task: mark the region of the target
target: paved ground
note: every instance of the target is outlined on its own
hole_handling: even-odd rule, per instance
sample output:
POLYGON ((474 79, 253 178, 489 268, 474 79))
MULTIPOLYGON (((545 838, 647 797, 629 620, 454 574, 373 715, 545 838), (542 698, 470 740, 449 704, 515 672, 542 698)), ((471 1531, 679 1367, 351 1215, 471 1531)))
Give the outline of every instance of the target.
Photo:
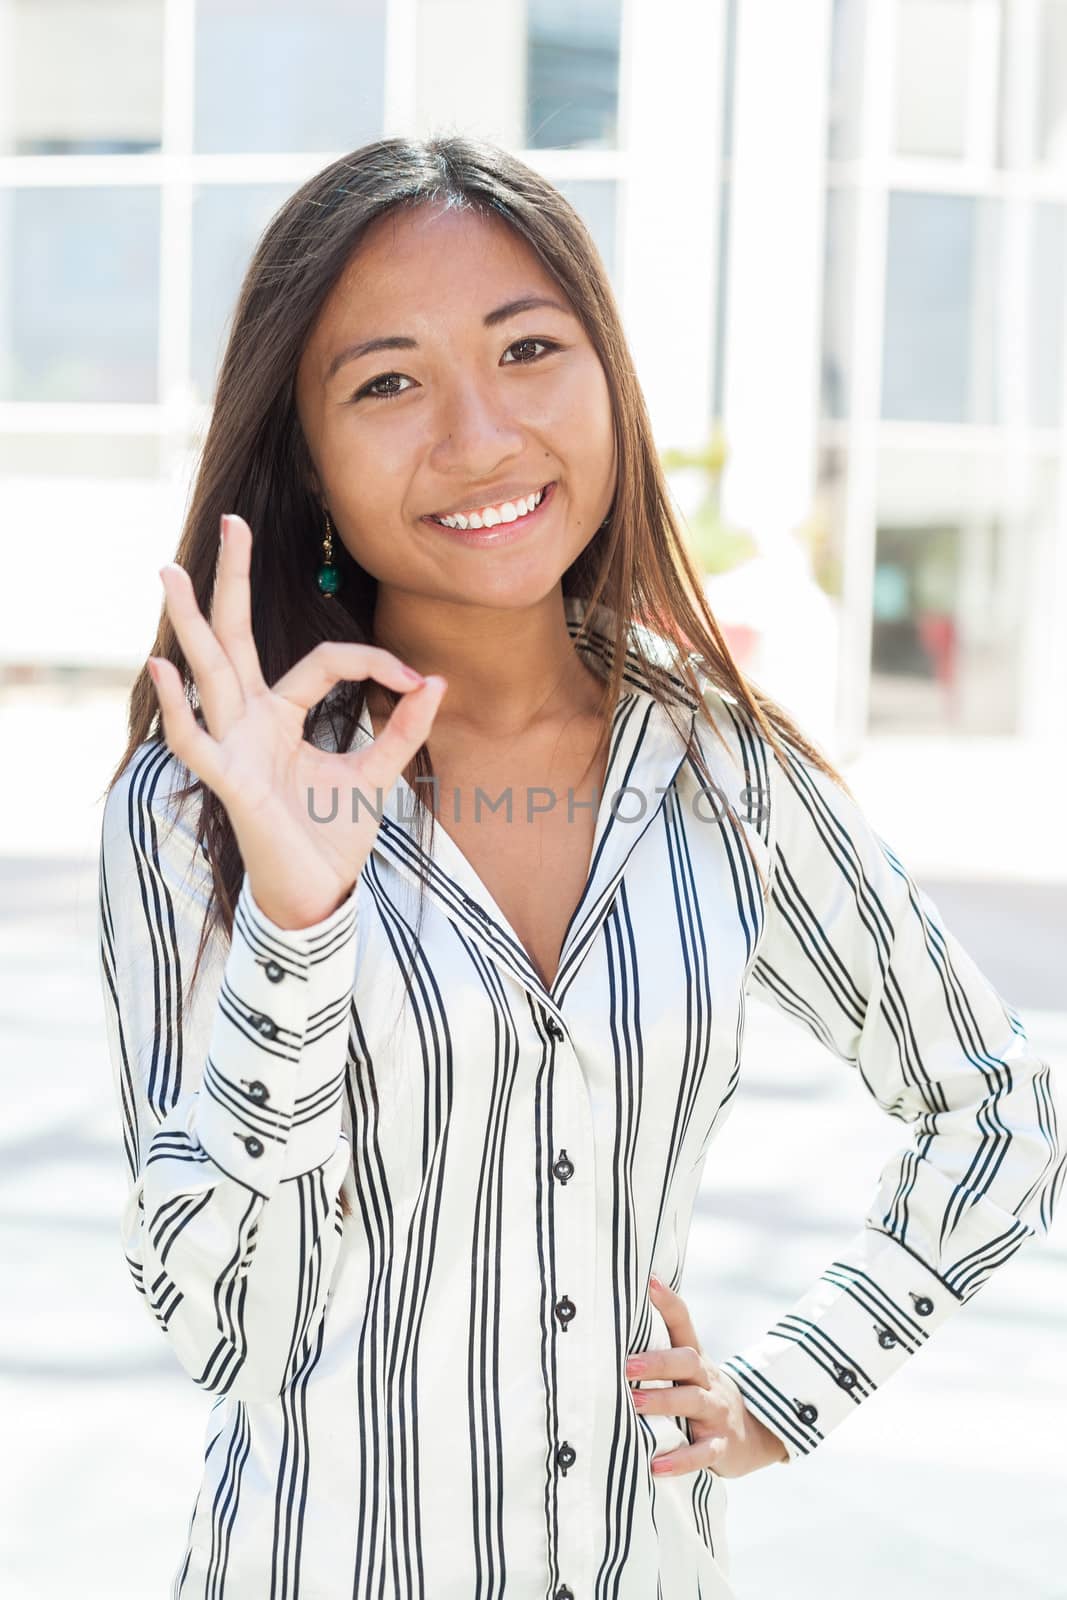
MULTIPOLYGON (((121 1256, 116 1221, 123 1197, 119 1126, 106 1054, 95 962, 95 860, 84 848, 93 818, 90 790, 102 786, 117 738, 114 713, 68 723, 85 750, 85 782, 64 810, 47 775, 53 722, 25 719, 43 802, 34 807, 25 785, 0 808, 0 1058, 7 1088, 0 1140, 0 1217, 8 1313, 0 1322, 0 1402, 6 1423, 0 1516, 0 1581, 5 1600, 165 1600, 198 1478, 202 1426, 210 1398, 195 1391, 138 1305, 121 1256)), ((1067 1600, 1067 1223, 1062 1216, 1049 1243, 1025 1251, 812 1458, 729 1484, 734 1573, 740 1600, 938 1600, 1067 1600)), ((880 1112, 843 1068, 765 1007, 750 1007, 745 1084, 709 1165, 689 1245, 686 1289, 708 1350, 726 1355, 764 1328, 811 1282, 862 1217, 882 1163, 907 1132, 880 1112)), ((1020 882, 923 879, 960 935, 1023 1014, 1035 1042, 1062 1077, 1067 1071, 1067 1013, 1062 1011, 1067 938, 1063 885, 1024 871, 1020 882), (1040 953, 1027 956, 1019 932, 1040 930, 1040 953)), ((12 745, 0 707, 0 737, 12 745)))

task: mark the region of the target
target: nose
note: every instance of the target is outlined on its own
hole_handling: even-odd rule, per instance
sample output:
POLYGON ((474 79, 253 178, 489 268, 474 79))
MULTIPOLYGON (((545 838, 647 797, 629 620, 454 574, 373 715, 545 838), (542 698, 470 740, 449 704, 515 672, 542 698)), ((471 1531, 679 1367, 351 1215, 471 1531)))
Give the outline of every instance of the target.
POLYGON ((501 469, 511 460, 521 457, 525 449, 525 433, 513 411, 513 403, 490 381, 468 376, 452 384, 442 400, 436 421, 439 436, 434 446, 431 465, 443 474, 459 477, 468 482, 486 482, 502 476, 501 469))

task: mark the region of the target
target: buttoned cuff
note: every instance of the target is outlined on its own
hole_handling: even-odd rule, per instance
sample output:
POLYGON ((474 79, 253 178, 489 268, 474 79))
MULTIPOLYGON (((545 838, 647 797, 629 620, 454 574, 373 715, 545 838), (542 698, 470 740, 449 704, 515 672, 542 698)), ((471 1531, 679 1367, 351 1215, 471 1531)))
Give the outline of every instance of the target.
POLYGON ((347 1054, 348 1018, 355 972, 358 883, 329 917, 297 931, 279 928, 256 904, 245 872, 235 911, 233 935, 222 978, 208 1055, 199 1094, 193 1099, 194 1136, 220 1169, 265 1196, 279 1183, 320 1167, 335 1150, 340 1134, 347 1054))
POLYGON ((750 1410, 784 1442, 790 1462, 812 1450, 925 1344, 931 1333, 965 1303, 913 1252, 890 1235, 867 1225, 792 1308, 757 1341, 718 1363, 736 1382, 750 1410))

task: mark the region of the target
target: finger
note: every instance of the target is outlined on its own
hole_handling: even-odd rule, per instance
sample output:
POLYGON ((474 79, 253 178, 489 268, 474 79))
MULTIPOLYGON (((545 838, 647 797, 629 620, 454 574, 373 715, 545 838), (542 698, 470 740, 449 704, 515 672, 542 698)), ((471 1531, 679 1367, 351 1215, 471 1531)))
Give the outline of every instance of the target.
POLYGON ((640 1359, 643 1364, 640 1372, 633 1374, 634 1380, 667 1379, 672 1381, 697 1380, 703 1371, 701 1355, 693 1346, 677 1346, 669 1349, 645 1350, 641 1352, 640 1359))
POLYGON ((217 742, 198 725, 186 694, 181 675, 173 663, 163 658, 149 658, 149 672, 155 687, 160 709, 164 738, 168 747, 194 774, 218 793, 221 775, 217 742))
POLYGON ((319 702, 338 681, 370 678, 404 694, 419 685, 419 676, 391 652, 375 646, 333 640, 320 642, 272 685, 272 691, 306 712, 319 702))
POLYGON ((201 612, 188 573, 178 563, 168 563, 158 571, 166 594, 166 608, 193 677, 210 732, 216 738, 222 738, 244 709, 244 696, 233 666, 223 647, 201 612))
POLYGON ((681 1447, 653 1458, 652 1469, 656 1475, 676 1476, 710 1467, 713 1471, 721 1461, 729 1446, 729 1440, 718 1436, 710 1435, 696 1443, 681 1447))
POLYGON ((698 1385, 673 1384, 651 1389, 636 1389, 631 1392, 634 1405, 641 1414, 655 1414, 704 1418, 708 1415, 708 1390, 698 1385))
POLYGON ((226 515, 220 521, 221 541, 209 618, 209 624, 230 659, 245 695, 267 690, 252 630, 251 617, 250 578, 252 533, 247 521, 236 515, 226 515))
POLYGON ((670 1334, 672 1345, 687 1345, 699 1349, 699 1341, 685 1300, 665 1283, 651 1275, 649 1286, 650 1299, 662 1316, 670 1334))
POLYGON ((353 773, 358 775, 361 784, 375 790, 389 791, 428 737, 439 705, 447 686, 443 677, 431 676, 423 687, 405 695, 393 709, 385 725, 372 743, 353 753, 349 759, 353 773))

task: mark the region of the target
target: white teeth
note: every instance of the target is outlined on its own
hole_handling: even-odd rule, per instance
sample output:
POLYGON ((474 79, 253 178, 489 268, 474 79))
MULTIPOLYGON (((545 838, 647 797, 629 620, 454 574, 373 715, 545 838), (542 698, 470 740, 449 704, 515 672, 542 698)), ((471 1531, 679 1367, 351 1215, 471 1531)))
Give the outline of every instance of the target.
POLYGON ((499 508, 487 508, 480 514, 475 512, 467 516, 460 515, 431 518, 442 525, 463 530, 489 528, 493 527, 502 522, 510 523, 532 511, 541 501, 544 491, 540 490, 516 501, 503 503, 499 508))

